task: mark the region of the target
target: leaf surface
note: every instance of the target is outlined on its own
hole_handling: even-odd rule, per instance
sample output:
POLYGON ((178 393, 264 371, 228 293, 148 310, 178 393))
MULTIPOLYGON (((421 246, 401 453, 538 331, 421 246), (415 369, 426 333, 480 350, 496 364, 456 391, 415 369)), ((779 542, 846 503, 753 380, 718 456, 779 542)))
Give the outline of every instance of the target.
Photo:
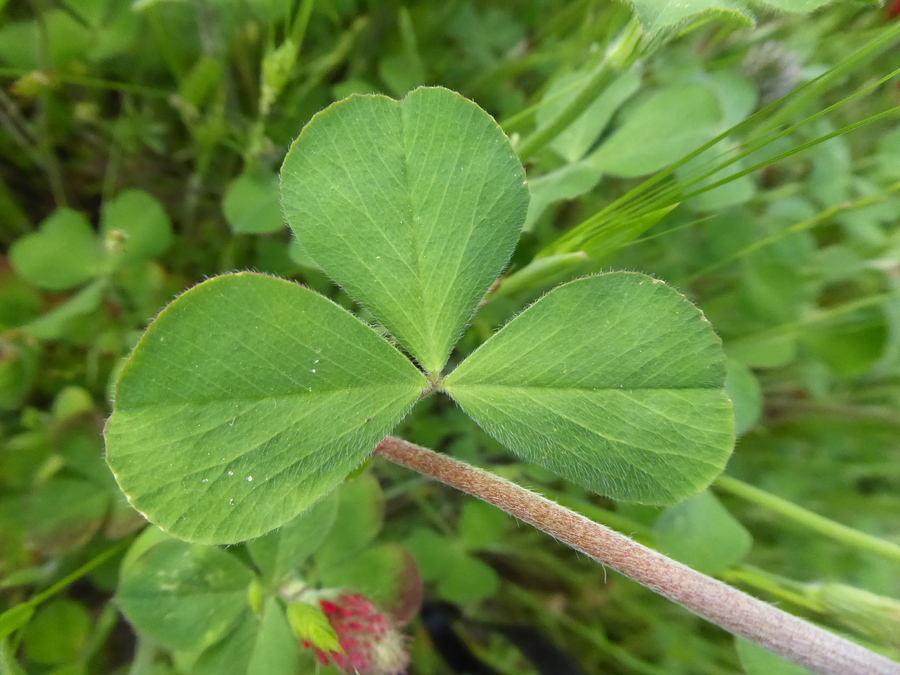
POLYGON ((705 574, 715 576, 742 561, 752 548, 752 536, 729 512, 710 491, 703 491, 665 510, 655 524, 654 531, 660 550, 669 556, 705 574))
POLYGON ((157 317, 122 370, 117 388, 115 408, 106 428, 107 460, 132 505, 154 523, 178 538, 207 543, 232 543, 258 536, 286 523, 330 491, 367 456, 413 404, 427 384, 423 374, 372 329, 329 300, 294 283, 258 274, 244 273, 210 279, 182 295, 157 317))
POLYGON ((723 469, 733 445, 732 405, 724 392, 725 363, 718 337, 696 307, 664 283, 634 272, 596 275, 560 286, 516 317, 468 358, 445 381, 445 390, 487 431, 522 457, 586 487, 617 499, 657 504, 674 502, 703 488, 723 469))
POLYGON ((192 675, 295 675, 298 671, 299 656, 296 642, 283 610, 275 598, 270 598, 265 604, 261 617, 257 617, 247 610, 237 628, 224 639, 205 651, 191 669, 192 675))
POLYGON ((101 222, 101 230, 108 235, 114 230, 126 235, 119 261, 131 264, 141 261, 150 260, 162 255, 170 246, 173 236, 171 221, 162 204, 150 194, 141 190, 128 190, 118 195, 104 206, 101 222))
POLYGON ((405 618, 409 618, 420 608, 422 593, 422 580, 414 559, 408 551, 396 544, 382 544, 362 551, 335 567, 323 567, 319 569, 322 585, 326 587, 338 587, 361 593, 386 609, 391 610, 397 607, 406 607, 405 618))
MULTIPOLYGON (((683 23, 688 19, 700 20, 703 16, 719 16, 733 23, 749 26, 755 24, 755 16, 747 4, 738 0, 680 0, 676 2, 672 0, 630 0, 642 25, 647 32, 654 32, 662 28, 683 23)), ((809 13, 827 4, 832 0, 763 0, 762 5, 784 12, 809 13)))
POLYGON ((279 200, 279 194, 277 177, 269 172, 257 171, 244 174, 234 179, 228 186, 223 200, 222 207, 225 217, 234 232, 240 234, 255 234, 279 231, 284 227, 284 221, 279 200))
POLYGON ((354 557, 366 548, 378 534, 383 526, 385 514, 385 501, 379 482, 371 473, 365 473, 355 478, 346 480, 340 487, 337 497, 337 511, 333 526, 322 544, 315 553, 315 560, 318 567, 325 568, 335 567, 354 557))
POLYGON ((708 87, 694 82, 662 88, 623 116, 623 122, 598 149, 588 156, 587 161, 597 172, 626 177, 633 177, 653 173, 680 159, 716 135, 721 117, 721 108, 715 93, 708 87))
POLYGON ((677 2, 670 0, 630 0, 636 14, 646 32, 653 32, 665 27, 675 25, 697 15, 706 14, 717 15, 737 23, 749 26, 753 24, 753 16, 746 5, 736 0, 684 0, 677 2))
MULTIPOLYGON (((605 128, 615 112, 626 100, 638 90, 641 82, 641 74, 637 68, 633 68, 616 78, 578 118, 549 144, 560 156, 570 162, 576 162, 584 156, 605 128)), ((566 74, 553 81, 542 100, 542 107, 537 111, 536 120, 539 129, 547 125, 575 99, 589 81, 592 73, 588 68, 566 74)))
POLYGON ((116 599, 127 619, 141 632, 168 649, 195 649, 213 644, 224 636, 247 609, 247 590, 252 578, 250 571, 233 556, 218 548, 192 545, 177 541, 166 541, 152 547, 123 570, 116 599))
POLYGON ((62 598, 52 601, 39 609, 25 630, 23 641, 25 652, 31 662, 52 665, 76 662, 84 651, 91 633, 91 618, 84 606, 73 600, 62 598))
POLYGON ((248 542, 249 553, 260 570, 272 581, 278 581, 301 564, 322 545, 335 523, 340 492, 335 490, 278 530, 248 542))
POLYGON ((21 237, 10 247, 10 261, 17 274, 26 280, 42 288, 53 291, 62 291, 81 285, 100 272, 102 252, 97 243, 95 234, 89 222, 80 212, 67 208, 59 208, 42 222, 39 231, 21 237))
POLYGON ((522 167, 505 135, 491 117, 472 102, 447 89, 419 87, 400 102, 381 96, 351 96, 315 116, 295 141, 282 167, 282 195, 287 220, 306 252, 355 299, 365 305, 429 372, 438 373, 477 305, 507 263, 518 238, 529 200, 522 167))

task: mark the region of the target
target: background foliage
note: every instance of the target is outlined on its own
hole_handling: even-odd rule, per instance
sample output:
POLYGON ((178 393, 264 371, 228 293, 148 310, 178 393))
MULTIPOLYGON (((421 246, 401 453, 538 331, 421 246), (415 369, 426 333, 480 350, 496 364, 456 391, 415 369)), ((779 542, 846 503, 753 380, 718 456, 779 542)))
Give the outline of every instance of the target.
MULTIPOLYGON (((773 673, 783 666, 632 583, 612 575, 492 509, 379 461, 344 487, 318 519, 322 532, 302 521, 251 544, 220 549, 166 541, 123 501, 103 460, 100 433, 120 364, 151 318, 177 293, 213 274, 249 268, 297 280, 372 320, 292 243, 279 208, 276 174, 290 142, 315 112, 350 93, 382 92, 398 99, 420 84, 441 84, 471 98, 496 117, 525 161, 532 201, 507 281, 490 296, 450 358, 455 363, 555 283, 610 268, 636 270, 663 278, 697 303, 726 344, 730 393, 741 437, 725 475, 711 490, 667 509, 620 504, 593 495, 507 453, 447 400, 429 398, 404 421, 400 436, 495 470, 685 561, 898 658, 900 479, 900 314, 897 215, 900 211, 900 132, 897 127, 897 35, 885 10, 862 3, 835 4, 805 18, 757 8, 758 26, 728 6, 641 39, 625 5, 600 2, 294 2, 283 0, 0 3, 0 240, 7 252, 0 262, 0 605, 1 670, 41 673, 157 673, 314 667, 270 603, 260 606, 245 588, 286 589, 299 569, 306 583, 365 593, 406 620, 414 613, 420 575, 426 598, 460 605, 466 641, 500 672, 530 672, 519 651, 482 623, 524 623, 545 633, 590 673, 773 673), (796 505, 884 539, 881 546, 816 520, 796 505), (557 136, 547 131, 585 90, 595 94, 557 136), (141 614, 149 594, 154 612, 170 606, 184 625, 141 614), (209 581, 220 606, 194 601, 209 581), (152 582, 160 568, 174 576, 152 582)), ((408 629, 415 673, 448 673, 416 618, 408 629)), ((639 17, 651 28, 668 22, 635 4, 639 17)))

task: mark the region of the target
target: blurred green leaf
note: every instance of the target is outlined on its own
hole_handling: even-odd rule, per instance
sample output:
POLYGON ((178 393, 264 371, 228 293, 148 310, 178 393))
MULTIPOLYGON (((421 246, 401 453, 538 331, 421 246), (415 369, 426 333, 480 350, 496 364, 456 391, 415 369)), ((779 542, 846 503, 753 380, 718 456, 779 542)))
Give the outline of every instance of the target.
POLYGON ((728 359, 725 386, 726 392, 733 404, 735 419, 735 432, 737 436, 742 435, 756 424, 762 412, 763 402, 760 384, 753 372, 739 361, 732 359, 728 359))
POLYGON ((813 596, 821 605, 825 613, 842 624, 851 628, 889 648, 900 649, 900 600, 880 595, 844 584, 831 582, 815 586, 811 589, 813 596))
POLYGON ((75 550, 85 545, 100 528, 109 508, 112 494, 103 490, 98 490, 95 482, 81 479, 65 477, 55 477, 36 486, 27 498, 27 517, 29 540, 32 547, 47 556, 58 555, 75 550))
POLYGON ((274 173, 259 170, 249 173, 245 173, 231 181, 226 190, 222 205, 223 212, 234 234, 256 234, 280 231, 285 225, 279 198, 278 179, 274 173))
POLYGON ((27 625, 34 615, 35 611, 35 607, 31 604, 23 603, 14 606, 0 614, 0 644, 4 643, 7 637, 16 631, 27 625))
POLYGON ((63 0, 62 4, 66 6, 69 10, 86 22, 94 26, 99 26, 103 21, 109 11, 110 0, 63 0))
POLYGON ((559 201, 574 199, 592 190, 601 179, 602 171, 588 160, 582 160, 564 166, 548 173, 529 180, 529 189, 531 197, 524 228, 528 230, 532 229, 538 219, 550 205, 559 201))
POLYGON ((459 603, 478 602, 495 594, 500 586, 500 579, 496 572, 488 565, 465 551, 460 541, 442 536, 429 529, 417 528, 405 542, 405 546, 410 550, 418 565, 424 580, 434 583, 441 598, 450 602, 459 603))
POLYGON ((741 665, 747 675, 809 675, 811 672, 802 667, 789 662, 780 656, 769 651, 743 638, 735 637, 734 641, 741 665))
POLYGON ((347 480, 339 487, 337 514, 333 526, 322 545, 315 553, 315 561, 318 568, 327 569, 353 558, 371 542, 382 528, 385 511, 384 497, 377 479, 369 472, 358 477, 347 480))
POLYGON ((661 89, 622 116, 623 121, 602 145, 587 158, 590 164, 600 172, 625 177, 646 175, 662 169, 680 159, 716 135, 721 116, 718 98, 708 87, 698 84, 679 84, 661 89))
POLYGON ((94 407, 94 402, 90 392, 81 387, 75 386, 69 386, 59 392, 53 402, 51 409, 51 413, 55 422, 59 423, 67 421, 93 409, 94 407))
POLYGON ((200 57, 181 81, 179 89, 181 96, 187 104, 199 109, 205 104, 210 96, 221 83, 224 73, 225 63, 219 58, 205 55, 200 57))
POLYGON ((827 364, 831 371, 842 377, 852 377, 864 374, 881 358, 885 351, 888 339, 888 329, 883 311, 879 308, 867 308, 837 323, 821 326, 812 326, 803 331, 802 342, 827 364))
POLYGON ((481 550, 495 548, 501 545, 510 526, 514 522, 508 514, 494 506, 480 500, 465 500, 461 511, 458 532, 461 542, 466 549, 473 550, 481 550))
POLYGON ((241 621, 235 629, 222 640, 205 651, 190 670, 193 675, 296 675, 298 671, 298 649, 284 610, 277 599, 271 597, 264 605, 262 616, 258 617, 250 612, 245 612, 241 621))
POLYGON ((101 306, 108 284, 105 279, 98 279, 85 287, 70 298, 25 326, 24 331, 31 336, 40 340, 53 340, 68 337, 73 325, 76 320, 93 312, 101 306))
POLYGON ((169 649, 197 649, 212 645, 226 635, 247 610, 247 590, 252 578, 250 571, 234 557, 220 549, 174 541, 156 544, 123 569, 116 600, 126 618, 137 630, 169 649))
POLYGON ((666 509, 657 520, 654 531, 660 550, 666 554, 703 573, 714 576, 742 561, 749 552, 752 545, 752 536, 721 504, 711 492, 704 491, 666 509))
POLYGON ((33 341, 12 335, 8 337, 0 336, 0 410, 6 409, 10 410, 18 407, 34 385, 38 375, 40 353, 33 341))
POLYGON ((335 523, 341 491, 335 490, 288 523, 277 530, 261 537, 251 540, 247 545, 251 556, 264 575, 274 581, 278 581, 301 564, 318 549, 325 540, 335 523))
POLYGON ((900 180, 900 126, 890 131, 883 135, 879 142, 877 158, 879 170, 889 179, 894 180, 900 180))
POLYGON ((27 675, 26 671, 18 664, 14 657, 14 650, 10 648, 5 638, 0 638, 0 669, 7 675, 27 675))
POLYGON ((462 604, 479 602, 493 596, 500 589, 500 578, 491 566, 470 555, 460 552, 451 562, 449 569, 440 579, 438 583, 438 592, 440 597, 449 602, 462 604))
MULTIPOLYGON (((698 22, 711 17, 724 19, 727 23, 750 26, 755 22, 755 16, 748 6, 733 0, 690 0, 678 3, 665 2, 661 0, 629 0, 646 31, 651 32, 693 20, 698 22)), ((784 12, 793 12, 806 13, 811 12, 828 3, 829 0, 765 0, 762 6, 784 12)))
POLYGON ((87 219, 80 212, 61 207, 43 221, 38 232, 26 235, 15 241, 10 250, 10 261, 18 275, 41 288, 56 291, 68 290, 82 284, 101 272, 102 252, 97 242, 94 231, 87 219))
POLYGON ((421 600, 421 579, 411 554, 397 544, 384 544, 374 547, 368 548, 347 559, 339 565, 317 567, 324 587, 343 588, 364 595, 383 607, 388 608, 413 604, 410 614, 416 611, 421 600))
POLYGON ((104 205, 101 221, 101 229, 108 239, 114 231, 124 238, 119 258, 125 264, 154 259, 165 253, 171 244, 173 236, 171 221, 162 204, 150 194, 141 190, 126 190, 104 205))
POLYGON ((41 296, 35 289, 11 274, 0 275, 0 332, 21 326, 34 319, 41 312, 41 296))
POLYGON ((729 356, 752 368, 776 368, 792 362, 796 356, 797 350, 797 342, 796 337, 789 335, 780 335, 745 341, 733 344, 726 344, 726 351, 729 356))
POLYGON ((73 600, 63 598, 54 600, 39 608, 25 631, 23 640, 25 651, 30 661, 40 664, 65 664, 77 660, 87 646, 92 622, 87 610, 79 603, 73 600))
MULTIPOLYGON (((569 162, 575 162, 581 159, 590 149, 608 124, 616 110, 639 89, 641 81, 641 75, 638 69, 633 68, 615 79, 591 105, 587 110, 551 142, 550 147, 569 162)), ((583 87, 590 79, 592 74, 592 70, 581 70, 561 76, 551 83, 542 99, 544 103, 538 110, 536 118, 538 129, 546 125, 577 97, 583 87)))

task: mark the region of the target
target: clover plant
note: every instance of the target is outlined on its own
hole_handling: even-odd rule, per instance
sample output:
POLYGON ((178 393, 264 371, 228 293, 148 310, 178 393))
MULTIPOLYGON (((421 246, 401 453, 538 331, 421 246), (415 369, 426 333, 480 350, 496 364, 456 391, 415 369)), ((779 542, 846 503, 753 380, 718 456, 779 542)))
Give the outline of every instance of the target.
POLYGON ((724 389, 725 361, 717 335, 695 306, 660 280, 630 272, 597 274, 559 286, 522 312, 455 368, 448 368, 454 345, 481 301, 508 264, 526 215, 529 199, 524 170, 504 133, 486 112, 453 91, 419 87, 400 102, 383 96, 352 96, 315 115, 293 144, 280 173, 284 215, 305 252, 378 322, 372 326, 321 295, 289 281, 248 271, 214 277, 182 294, 155 318, 122 370, 106 432, 108 462, 132 505, 166 532, 194 543, 233 543, 257 537, 284 524, 320 500, 361 463, 419 399, 434 392, 448 393, 479 425, 521 457, 604 496, 652 504, 674 503, 704 488, 722 471, 733 446, 732 408, 724 389))

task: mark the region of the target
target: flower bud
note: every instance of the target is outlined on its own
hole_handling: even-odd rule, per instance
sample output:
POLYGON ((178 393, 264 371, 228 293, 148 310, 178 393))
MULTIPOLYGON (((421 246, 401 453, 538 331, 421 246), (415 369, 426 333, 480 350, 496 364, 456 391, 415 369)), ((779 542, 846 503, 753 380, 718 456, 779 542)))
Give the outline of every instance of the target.
POLYGON ((838 583, 825 583, 817 589, 816 599, 820 602, 825 612, 847 626, 887 646, 900 648, 900 601, 889 597, 877 595, 861 589, 838 583))
POLYGON ((321 599, 320 606, 338 639, 342 652, 322 650, 311 644, 303 645, 313 648, 322 664, 333 663, 347 673, 355 675, 404 675, 409 661, 403 636, 390 616, 379 611, 372 601, 360 594, 343 594, 333 601, 321 599))

